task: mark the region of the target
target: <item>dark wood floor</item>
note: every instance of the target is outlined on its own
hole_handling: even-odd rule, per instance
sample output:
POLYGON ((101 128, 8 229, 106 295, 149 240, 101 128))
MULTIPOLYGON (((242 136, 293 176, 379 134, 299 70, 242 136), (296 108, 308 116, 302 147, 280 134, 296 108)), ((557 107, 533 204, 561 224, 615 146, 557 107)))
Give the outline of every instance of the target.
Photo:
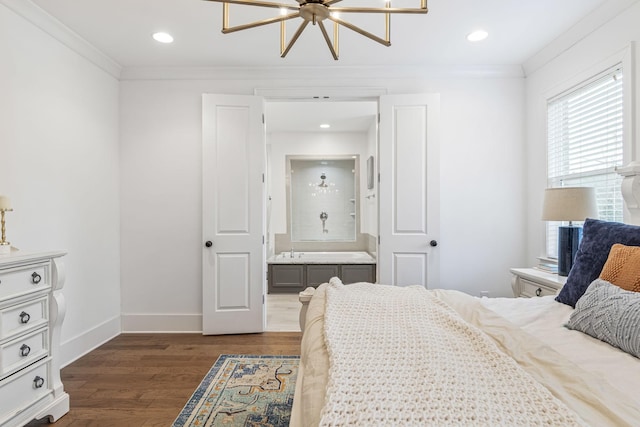
MULTIPOLYGON (((61 370, 65 390, 70 394, 71 411, 55 423, 55 427, 127 427, 170 426, 202 379, 220 354, 272 354, 299 355, 301 333, 273 333, 215 336, 205 336, 194 334, 122 334, 61 370)), ((38 426, 49 425, 46 420, 33 421, 28 426, 38 426)))

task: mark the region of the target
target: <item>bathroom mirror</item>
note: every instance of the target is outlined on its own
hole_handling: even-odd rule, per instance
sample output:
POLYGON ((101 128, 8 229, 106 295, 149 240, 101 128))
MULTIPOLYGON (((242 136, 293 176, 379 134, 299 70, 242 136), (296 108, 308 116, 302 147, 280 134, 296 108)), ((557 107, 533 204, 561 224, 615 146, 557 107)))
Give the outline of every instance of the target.
POLYGON ((304 157, 287 156, 287 162, 289 221, 291 242, 352 242, 356 240, 356 227, 358 219, 358 154, 349 156, 317 157, 308 156, 304 157))

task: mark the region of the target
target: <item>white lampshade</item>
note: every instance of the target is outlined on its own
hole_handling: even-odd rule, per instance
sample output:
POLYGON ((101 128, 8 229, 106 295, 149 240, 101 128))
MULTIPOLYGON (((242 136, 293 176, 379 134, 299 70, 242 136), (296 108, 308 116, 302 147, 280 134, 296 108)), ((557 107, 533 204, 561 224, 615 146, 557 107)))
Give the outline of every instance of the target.
POLYGON ((11 202, 9 198, 5 196, 0 196, 0 210, 10 210, 12 209, 11 202))
POLYGON ((587 218, 598 218, 598 212, 595 193, 595 189, 591 187, 562 187, 560 188, 549 188, 545 189, 542 217, 542 220, 549 221, 583 221, 587 218))

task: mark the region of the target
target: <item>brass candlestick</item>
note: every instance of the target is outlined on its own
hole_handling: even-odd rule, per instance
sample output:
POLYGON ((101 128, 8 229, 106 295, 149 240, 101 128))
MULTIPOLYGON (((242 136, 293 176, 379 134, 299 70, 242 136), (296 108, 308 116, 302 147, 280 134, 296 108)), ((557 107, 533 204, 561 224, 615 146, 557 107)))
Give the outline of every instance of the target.
POLYGON ((6 241, 6 235, 5 216, 5 212, 8 211, 13 211, 13 209, 0 209, 0 213, 1 233, 1 238, 0 245, 10 245, 10 242, 6 241))
POLYGON ((13 210, 11 204, 10 199, 5 196, 0 196, 0 219, 1 231, 0 250, 0 254, 8 254, 11 250, 10 242, 6 241, 5 212, 13 210))

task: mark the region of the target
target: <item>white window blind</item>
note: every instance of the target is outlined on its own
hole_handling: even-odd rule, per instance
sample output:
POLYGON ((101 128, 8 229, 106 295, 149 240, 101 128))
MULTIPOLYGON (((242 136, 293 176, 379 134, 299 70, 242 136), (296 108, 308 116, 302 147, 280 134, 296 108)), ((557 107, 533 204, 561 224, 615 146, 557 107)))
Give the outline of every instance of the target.
MULTIPOLYGON (((623 79, 622 68, 618 66, 572 90, 548 101, 548 187, 579 186, 595 187, 600 219, 611 221, 623 221, 623 201, 620 188, 622 177, 615 172, 615 167, 623 165, 623 79)), ((557 258, 557 228, 561 222, 547 222, 547 257, 557 258)))

